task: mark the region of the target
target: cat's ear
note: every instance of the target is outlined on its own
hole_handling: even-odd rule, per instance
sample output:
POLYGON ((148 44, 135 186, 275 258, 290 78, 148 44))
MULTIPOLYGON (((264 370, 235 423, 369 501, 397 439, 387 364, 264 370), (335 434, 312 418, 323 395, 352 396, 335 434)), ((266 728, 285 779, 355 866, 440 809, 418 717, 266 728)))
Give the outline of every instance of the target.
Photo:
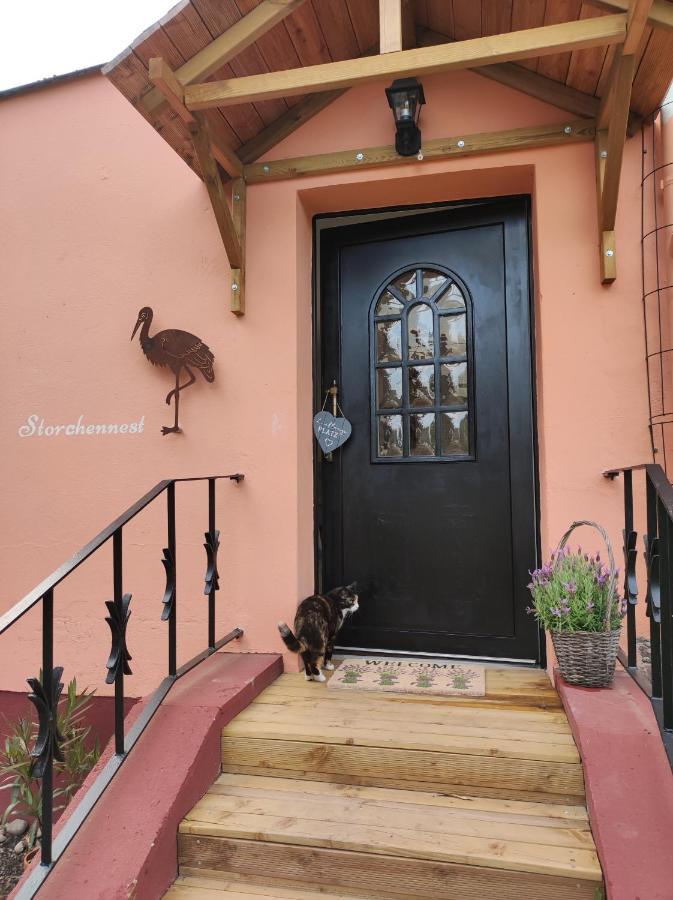
POLYGON ((347 586, 347 590, 352 591, 350 592, 356 593, 357 591, 357 582, 354 582, 347 586))

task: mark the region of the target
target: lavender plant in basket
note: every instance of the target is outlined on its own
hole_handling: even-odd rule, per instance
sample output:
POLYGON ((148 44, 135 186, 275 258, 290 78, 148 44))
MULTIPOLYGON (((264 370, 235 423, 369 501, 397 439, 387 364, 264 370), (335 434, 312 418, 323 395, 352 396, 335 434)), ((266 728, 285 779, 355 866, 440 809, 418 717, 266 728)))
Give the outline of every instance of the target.
POLYGON ((562 676, 568 683, 593 687, 608 686, 613 680, 622 619, 626 611, 624 601, 620 600, 617 591, 618 575, 608 535, 603 528, 594 522, 575 522, 564 536, 549 562, 532 572, 529 588, 533 598, 533 606, 528 609, 551 635, 562 676), (581 525, 588 525, 598 530, 607 545, 607 562, 602 559, 600 552, 592 556, 579 548, 573 552, 566 544, 573 530, 581 525))

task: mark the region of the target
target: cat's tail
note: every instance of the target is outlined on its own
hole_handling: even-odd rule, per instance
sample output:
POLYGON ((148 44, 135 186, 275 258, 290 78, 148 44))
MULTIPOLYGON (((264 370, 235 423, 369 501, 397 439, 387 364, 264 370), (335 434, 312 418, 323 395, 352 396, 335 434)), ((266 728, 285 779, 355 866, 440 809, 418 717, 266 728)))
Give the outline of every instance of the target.
POLYGON ((278 628, 282 639, 290 651, 297 653, 303 649, 299 641, 285 622, 278 622, 278 628))

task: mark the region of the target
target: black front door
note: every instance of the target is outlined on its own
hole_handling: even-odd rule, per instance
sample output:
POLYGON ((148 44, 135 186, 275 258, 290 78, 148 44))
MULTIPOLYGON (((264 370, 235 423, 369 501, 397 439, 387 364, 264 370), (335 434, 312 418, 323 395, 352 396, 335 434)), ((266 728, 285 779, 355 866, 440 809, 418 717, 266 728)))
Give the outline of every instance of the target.
POLYGON ((319 312, 321 396, 336 379, 340 405, 353 427, 351 439, 328 460, 319 460, 318 543, 322 588, 358 580, 361 596, 360 611, 340 636, 342 646, 362 649, 539 660, 539 635, 534 620, 526 614, 528 570, 536 561, 536 515, 527 209, 525 199, 474 204, 345 227, 319 228, 321 302, 319 312))

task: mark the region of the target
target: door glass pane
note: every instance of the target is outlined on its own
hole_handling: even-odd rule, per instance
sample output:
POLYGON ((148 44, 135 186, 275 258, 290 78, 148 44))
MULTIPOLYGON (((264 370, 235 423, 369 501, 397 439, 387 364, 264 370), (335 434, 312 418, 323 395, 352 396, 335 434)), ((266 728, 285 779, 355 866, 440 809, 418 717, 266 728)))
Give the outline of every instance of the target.
POLYGON ((467 403, 468 392, 467 383, 467 363, 455 363, 453 364, 442 364, 440 377, 441 383, 441 405, 463 405, 467 403))
POLYGON ((452 283, 449 288, 442 295, 437 301, 437 306, 441 309, 446 309, 465 308, 465 302, 462 293, 456 284, 452 283))
POLYGON ((402 367, 377 369, 377 402, 378 408, 398 408, 402 406, 402 367))
POLYGON ((402 415, 387 415, 378 417, 378 457, 401 457, 403 453, 402 419, 402 415))
POLYGON ((402 303, 388 291, 386 289, 376 305, 376 316, 391 315, 399 315, 404 307, 402 303))
POLYGON ((408 370, 409 386, 409 405, 417 407, 428 407, 433 406, 435 397, 434 374, 435 368, 433 364, 421 366, 410 366, 408 370))
POLYGON ((465 314, 459 314, 457 315, 445 315, 440 318, 440 355, 444 357, 452 355, 466 355, 466 318, 465 314))
POLYGON ((469 348, 472 344, 471 311, 467 296, 452 279, 430 264, 427 269, 417 265, 392 279, 376 298, 371 323, 370 340, 373 359, 371 409, 376 459, 389 458, 447 461, 468 457, 473 449, 470 445, 472 413, 468 408, 468 382, 474 378, 469 348))
POLYGON ((432 270, 424 270, 422 279, 423 291, 423 297, 429 297, 435 294, 447 279, 446 276, 439 272, 432 270))
POLYGON ((412 456, 435 456, 435 413, 428 413, 426 414, 414 414, 409 417, 410 447, 410 452, 412 456))
POLYGON ((409 301, 416 298, 416 270, 406 272, 399 276, 392 282, 392 286, 398 290, 405 300, 409 301))
POLYGON ((382 362, 399 361, 401 358, 401 346, 402 342, 401 333, 401 320, 393 321, 380 322, 376 324, 377 354, 377 362, 382 362))
POLYGON ((434 354, 433 316, 432 309, 427 304, 420 304, 410 309, 407 322, 408 332, 409 358, 413 360, 432 358, 434 354))
POLYGON ((468 411, 451 413, 440 413, 441 443, 441 452, 442 456, 461 455, 468 455, 469 449, 468 411))

